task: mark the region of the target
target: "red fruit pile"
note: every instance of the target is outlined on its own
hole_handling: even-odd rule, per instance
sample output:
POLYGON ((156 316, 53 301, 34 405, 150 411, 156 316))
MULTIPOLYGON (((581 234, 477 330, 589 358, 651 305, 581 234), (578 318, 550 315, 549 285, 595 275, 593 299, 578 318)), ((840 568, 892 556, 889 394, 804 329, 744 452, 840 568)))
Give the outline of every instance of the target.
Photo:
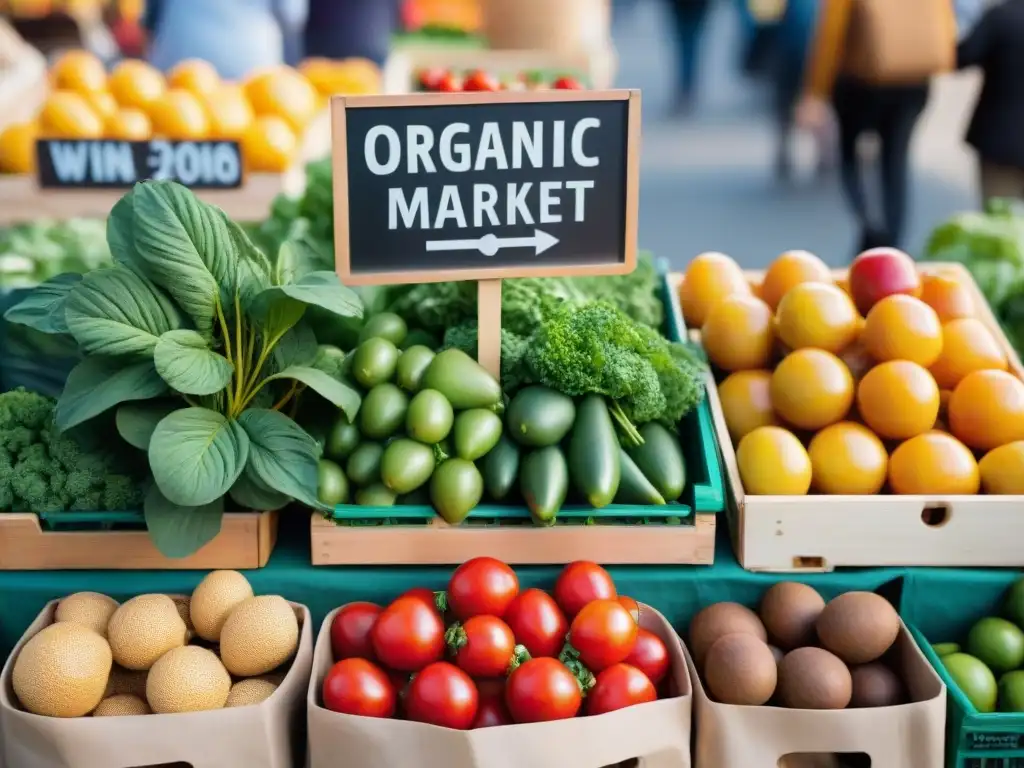
POLYGON ((634 599, 618 595, 610 574, 595 563, 575 562, 562 569, 551 594, 533 587, 520 592, 517 575, 507 564, 483 556, 464 563, 452 575, 447 591, 435 594, 424 588, 411 589, 384 608, 368 602, 349 603, 336 614, 330 629, 335 663, 324 679, 322 695, 325 708, 342 714, 389 718, 396 717, 461 730, 519 723, 530 723, 601 714, 658 699, 658 687, 668 676, 670 661, 667 648, 661 638, 639 626, 640 608, 634 599))
POLYGON ((506 90, 581 90, 585 88, 576 78, 569 76, 562 76, 551 78, 541 76, 535 73, 525 73, 503 80, 494 75, 483 70, 475 70, 464 73, 443 68, 431 68, 417 74, 417 86, 420 91, 433 92, 492 92, 506 90))

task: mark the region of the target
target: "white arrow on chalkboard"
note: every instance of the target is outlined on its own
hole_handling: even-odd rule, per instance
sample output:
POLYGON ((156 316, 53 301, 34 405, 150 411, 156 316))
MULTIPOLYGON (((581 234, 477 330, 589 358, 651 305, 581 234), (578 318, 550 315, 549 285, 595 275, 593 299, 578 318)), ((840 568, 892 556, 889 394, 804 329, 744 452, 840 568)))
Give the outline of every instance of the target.
POLYGON ((543 231, 535 229, 533 237, 513 237, 499 238, 491 233, 477 239, 435 240, 426 242, 426 251, 435 251, 479 250, 484 256, 493 256, 500 250, 504 248, 533 248, 536 255, 540 255, 558 243, 558 239, 543 231))

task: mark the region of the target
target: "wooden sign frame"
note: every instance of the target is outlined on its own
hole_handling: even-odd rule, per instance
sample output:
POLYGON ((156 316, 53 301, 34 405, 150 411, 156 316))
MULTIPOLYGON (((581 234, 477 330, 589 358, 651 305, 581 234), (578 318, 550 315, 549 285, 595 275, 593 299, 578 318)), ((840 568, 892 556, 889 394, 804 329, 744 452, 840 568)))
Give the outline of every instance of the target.
POLYGON ((552 90, 548 91, 513 91, 447 94, 421 94, 378 96, 334 96, 331 101, 333 190, 335 201, 348 200, 347 111, 364 108, 479 105, 495 104, 623 101, 628 103, 627 124, 624 262, 587 265, 565 265, 400 271, 373 273, 351 271, 348 205, 335 207, 335 236, 336 270, 345 283, 352 286, 457 281, 499 281, 506 278, 613 275, 628 274, 635 269, 637 256, 641 102, 639 90, 574 91, 552 90))

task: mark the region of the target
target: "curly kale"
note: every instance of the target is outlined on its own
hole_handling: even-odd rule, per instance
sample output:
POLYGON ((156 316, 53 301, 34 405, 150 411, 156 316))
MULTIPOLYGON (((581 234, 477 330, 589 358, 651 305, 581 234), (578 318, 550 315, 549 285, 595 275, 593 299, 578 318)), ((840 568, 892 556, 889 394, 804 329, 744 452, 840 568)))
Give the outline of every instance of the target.
MULTIPOLYGON (((512 394, 528 382, 528 373, 524 362, 527 340, 502 327, 501 336, 501 387, 506 394, 512 394)), ((456 348, 475 358, 478 353, 478 330, 476 322, 468 322, 451 328, 445 333, 442 348, 456 348)))
POLYGON ((634 320, 655 329, 661 328, 665 320, 665 308, 661 298, 662 286, 661 277, 651 253, 641 252, 634 271, 625 275, 571 278, 564 281, 568 288, 582 294, 586 300, 605 301, 613 304, 634 320))
POLYGON ((21 389, 0 394, 0 511, 28 511, 37 513, 70 510, 101 511, 139 508, 143 501, 139 478, 121 471, 113 454, 86 450, 69 435, 59 432, 53 422, 55 400, 21 389))

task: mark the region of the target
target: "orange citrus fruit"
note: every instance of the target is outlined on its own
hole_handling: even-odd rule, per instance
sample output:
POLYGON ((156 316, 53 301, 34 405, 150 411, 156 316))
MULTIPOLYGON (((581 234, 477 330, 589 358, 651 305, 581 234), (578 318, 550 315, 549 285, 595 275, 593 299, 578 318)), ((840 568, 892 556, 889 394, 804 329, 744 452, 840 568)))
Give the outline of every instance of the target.
POLYGON ((144 61, 130 59, 121 62, 113 69, 108 81, 109 90, 121 107, 129 107, 147 110, 160 99, 167 87, 163 75, 156 69, 144 61))
POLYGON ((1024 382, 1006 371, 990 370, 980 370, 967 375, 955 388, 948 404, 949 423, 952 434, 972 448, 986 451, 1013 442, 1024 439, 1024 382))
POLYGON ((687 266, 679 292, 680 301, 686 324, 689 328, 698 329, 703 326, 712 307, 720 301, 734 294, 751 295, 751 288, 738 264, 725 254, 710 252, 698 255, 687 266))
POLYGON ((1006 370, 1008 366, 1007 355, 991 332, 981 320, 974 318, 959 318, 943 324, 943 342, 942 351, 930 369, 939 386, 945 389, 953 389, 967 375, 978 370, 1006 370))
POLYGON ((766 303, 756 297, 748 295, 734 295, 723 300, 711 309, 701 330, 702 343, 712 363, 724 371, 732 371, 764 368, 768 366, 772 355, 774 338, 772 311, 766 303))
POLYGON ((742 438, 737 449, 737 464, 745 493, 759 495, 806 495, 810 487, 812 475, 811 462, 805 449, 797 437, 785 429, 774 426, 763 426, 752 431, 742 438))
POLYGON ((818 348, 838 355, 857 338, 861 325, 860 318, 850 297, 833 284, 806 282, 797 285, 787 292, 779 304, 776 316, 776 328, 779 338, 789 349, 818 348))
POLYGON ((75 92, 58 90, 51 93, 44 103, 38 117, 39 133, 41 137, 66 139, 101 138, 103 131, 103 122, 83 96, 75 92))
POLYGON ((209 118, 211 138, 227 140, 240 140, 255 118, 251 107, 241 87, 233 84, 221 86, 214 96, 208 96, 203 99, 209 118))
POLYGON ((844 421, 829 426, 817 433, 809 444, 808 451, 812 467, 812 486, 818 493, 845 495, 872 495, 878 493, 885 484, 888 466, 888 455, 880 439, 864 426, 853 422, 844 421))
POLYGON ((874 305, 866 317, 861 337, 865 349, 879 362, 894 360, 908 360, 925 367, 932 365, 941 354, 943 338, 942 327, 936 312, 921 300, 905 294, 894 294, 883 299, 874 305))
POLYGON ((320 58, 311 58, 301 63, 299 70, 313 85, 323 97, 339 94, 366 94, 379 92, 381 85, 381 72, 375 63, 367 59, 351 58, 338 61, 320 58))
POLYGON ((904 440, 923 433, 933 428, 939 413, 940 401, 939 389, 931 375, 921 366, 910 361, 898 360, 879 364, 870 370, 861 380, 857 389, 857 400, 858 412, 868 427, 883 439, 904 440))
POLYGON ((300 135, 321 107, 321 99, 316 90, 308 80, 296 71, 289 68, 281 68, 259 74, 246 82, 244 90, 257 116, 275 116, 284 119, 295 133, 300 135))
POLYGON ((718 393, 727 427, 732 440, 736 443, 750 432, 759 427, 776 425, 777 421, 771 402, 770 385, 772 373, 767 370, 744 370, 730 374, 717 388, 718 393))
POLYGON ((795 286, 804 283, 820 283, 833 284, 832 272, 823 261, 812 253, 802 250, 786 251, 773 261, 767 270, 760 287, 760 295, 773 309, 777 309, 783 297, 795 286))
POLYGON ((118 111, 107 119, 105 125, 105 134, 107 138, 131 141, 141 141, 149 139, 152 135, 152 126, 149 118, 145 112, 137 109, 126 108, 118 111))
POLYGON ((988 452, 979 463, 982 490, 987 494, 1012 495, 1024 494, 1024 441, 1016 441, 996 448, 988 452))
POLYGON ((849 369, 834 355, 824 350, 809 348, 795 351, 782 360, 773 372, 770 387, 772 405, 776 413, 789 424, 805 430, 817 430, 844 419, 852 406, 854 395, 854 382, 849 369))
POLYGON ((24 122, 10 124, 0 132, 0 173, 26 174, 34 171, 36 158, 35 144, 37 136, 37 130, 34 123, 24 122))
POLYGON ((242 138, 241 147, 246 167, 255 172, 282 172, 288 169, 295 158, 298 148, 298 143, 295 135, 287 122, 278 117, 265 116, 256 118, 246 131, 242 138))
POLYGON ((890 458, 888 477, 890 488, 894 494, 940 495, 976 495, 980 488, 979 468, 971 451, 953 436, 938 431, 929 431, 905 441, 894 450, 890 458))
POLYGON ((942 323, 955 319, 973 317, 975 313, 974 301, 970 290, 961 282, 951 275, 937 274, 927 274, 922 276, 922 290, 920 298, 934 310, 942 323))
POLYGON ((191 59, 180 62, 168 73, 167 83, 170 88, 178 88, 189 91, 199 97, 215 94, 222 84, 216 69, 213 65, 206 61, 198 59, 191 59))
POLYGON ((118 104, 111 94, 107 91, 92 91, 81 94, 99 117, 105 121, 118 110, 118 104))
POLYGON ((82 50, 72 50, 64 54, 55 62, 50 71, 50 77, 53 88, 59 90, 69 90, 81 93, 102 91, 106 88, 107 76, 105 69, 100 59, 90 52, 82 50))
POLYGON ((209 121, 207 114, 198 98, 191 92, 181 89, 170 89, 151 105, 149 111, 153 124, 153 133, 174 140, 199 140, 207 138, 209 134, 209 121))

